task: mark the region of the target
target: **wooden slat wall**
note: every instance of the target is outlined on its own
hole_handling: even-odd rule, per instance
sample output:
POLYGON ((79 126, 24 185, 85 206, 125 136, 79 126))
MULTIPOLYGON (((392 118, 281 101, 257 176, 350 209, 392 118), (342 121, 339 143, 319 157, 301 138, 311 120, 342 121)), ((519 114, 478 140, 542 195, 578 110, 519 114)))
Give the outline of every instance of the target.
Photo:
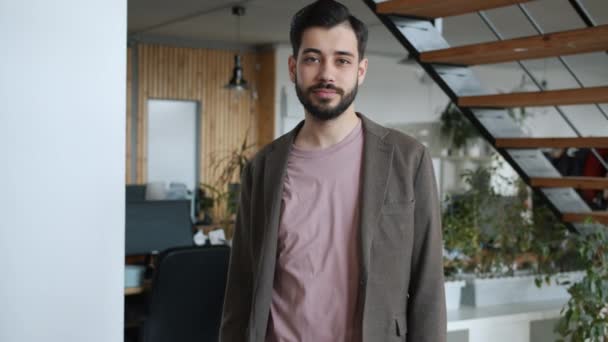
POLYGON ((126 163, 126 167, 125 182, 128 184, 132 183, 130 178, 131 172, 131 163, 132 159, 131 152, 131 114, 132 108, 131 103, 132 72, 132 61, 131 56, 132 50, 129 46, 127 49, 127 69, 126 102, 126 163))
MULTIPOLYGON (((274 94, 274 66, 265 63, 273 63, 274 59, 267 56, 258 61, 260 54, 253 52, 242 53, 244 73, 244 77, 261 95, 258 100, 252 99, 251 92, 238 93, 224 88, 230 77, 234 63, 234 51, 176 47, 157 45, 139 44, 138 49, 139 82, 138 87, 138 105, 137 178, 135 183, 146 183, 147 174, 147 99, 169 99, 198 101, 201 111, 201 123, 199 129, 201 143, 199 147, 201 164, 199 177, 202 182, 212 182, 216 177, 211 168, 212 158, 218 158, 239 147, 249 127, 248 141, 252 143, 271 141, 274 133, 274 124, 271 129, 266 126, 268 118, 274 119, 274 98, 266 98, 267 94, 274 94), (264 110, 263 120, 257 115, 260 109, 264 110), (265 122, 264 127, 258 127, 258 122, 265 122), (256 63, 261 63, 258 71, 256 71, 256 63), (272 107, 265 104, 272 102, 272 107), (272 77, 267 76, 272 72, 272 77)), ((130 131, 126 138, 130 139, 130 131)))
POLYGON ((275 67, 276 63, 275 50, 268 50, 258 54, 258 63, 259 67, 258 74, 258 96, 257 107, 259 124, 258 127, 258 144, 261 147, 269 143, 273 140, 275 127, 275 98, 276 76, 275 67))

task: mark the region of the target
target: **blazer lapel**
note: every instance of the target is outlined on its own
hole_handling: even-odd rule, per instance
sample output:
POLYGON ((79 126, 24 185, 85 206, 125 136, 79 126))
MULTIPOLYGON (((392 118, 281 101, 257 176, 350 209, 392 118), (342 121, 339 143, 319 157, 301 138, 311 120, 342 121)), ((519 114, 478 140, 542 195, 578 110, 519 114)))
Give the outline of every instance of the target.
POLYGON ((256 299, 254 316, 255 341, 264 341, 271 301, 277 253, 278 230, 280 221, 281 198, 283 187, 283 180, 286 170, 288 158, 295 137, 304 122, 302 122, 289 133, 280 138, 269 146, 270 150, 264 163, 263 182, 263 204, 264 225, 262 229, 262 253, 257 267, 259 276, 254 290, 256 299))
POLYGON ((278 228, 278 220, 280 212, 281 195, 284 175, 286 170, 289 154, 296 136, 305 121, 302 121, 290 132, 273 143, 271 147, 272 149, 266 158, 264 170, 264 192, 263 196, 265 221, 267 225, 265 231, 278 228), (274 226, 276 220, 277 227, 274 226))
POLYGON ((361 241, 361 252, 362 276, 366 277, 369 272, 370 258, 370 253, 373 237, 373 233, 377 223, 384 200, 386 192, 388 179, 391 166, 394 146, 386 143, 383 138, 390 132, 385 128, 376 124, 359 113, 363 123, 365 132, 364 140, 362 188, 361 199, 360 233, 361 241))

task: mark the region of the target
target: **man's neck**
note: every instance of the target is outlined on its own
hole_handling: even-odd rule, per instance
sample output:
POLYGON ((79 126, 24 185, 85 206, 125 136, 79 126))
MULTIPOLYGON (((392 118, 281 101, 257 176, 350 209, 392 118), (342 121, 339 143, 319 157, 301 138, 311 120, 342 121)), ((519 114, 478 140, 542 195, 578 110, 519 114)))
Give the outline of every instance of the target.
POLYGON ((325 121, 319 120, 307 112, 305 114, 305 122, 295 139, 295 145, 299 148, 307 150, 317 150, 326 148, 336 144, 343 140, 359 123, 360 119, 356 114, 352 106, 342 114, 333 120, 325 121))

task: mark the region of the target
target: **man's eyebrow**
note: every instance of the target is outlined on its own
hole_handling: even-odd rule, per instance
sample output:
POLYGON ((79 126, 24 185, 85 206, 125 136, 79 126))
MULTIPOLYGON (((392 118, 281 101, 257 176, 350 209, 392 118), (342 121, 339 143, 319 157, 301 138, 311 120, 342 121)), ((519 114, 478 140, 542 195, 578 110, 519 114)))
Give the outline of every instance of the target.
POLYGON ((310 48, 306 48, 302 51, 303 55, 305 53, 312 53, 321 54, 321 51, 318 49, 310 48))
POLYGON ((335 54, 338 55, 343 55, 353 57, 354 57, 356 56, 352 53, 347 51, 336 51, 335 54))
MULTIPOLYGON (((304 50, 303 48, 302 54, 311 53, 319 54, 320 55, 322 54, 321 50, 313 48, 305 48, 304 50)), ((354 57, 356 56, 352 53, 348 51, 343 51, 339 50, 334 53, 336 55, 347 56, 354 57)))

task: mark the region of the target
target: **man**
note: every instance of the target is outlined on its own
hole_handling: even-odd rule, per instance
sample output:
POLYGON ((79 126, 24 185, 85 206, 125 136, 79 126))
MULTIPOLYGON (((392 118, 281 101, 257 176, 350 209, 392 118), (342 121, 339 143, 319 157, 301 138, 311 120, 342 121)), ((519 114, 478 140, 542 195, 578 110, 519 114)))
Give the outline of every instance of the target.
POLYGON ((355 111, 353 102, 366 74, 368 62, 364 57, 367 34, 364 24, 352 16, 344 6, 332 0, 320 0, 302 9, 293 17, 290 35, 294 55, 289 58, 289 71, 299 99, 305 108, 305 120, 292 131, 276 140, 260 151, 243 171, 241 200, 233 242, 221 331, 221 342, 254 341, 260 342, 307 341, 315 342, 358 341, 372 342, 393 341, 445 342, 446 323, 442 261, 442 243, 437 195, 430 156, 423 146, 409 137, 378 125, 355 111))

